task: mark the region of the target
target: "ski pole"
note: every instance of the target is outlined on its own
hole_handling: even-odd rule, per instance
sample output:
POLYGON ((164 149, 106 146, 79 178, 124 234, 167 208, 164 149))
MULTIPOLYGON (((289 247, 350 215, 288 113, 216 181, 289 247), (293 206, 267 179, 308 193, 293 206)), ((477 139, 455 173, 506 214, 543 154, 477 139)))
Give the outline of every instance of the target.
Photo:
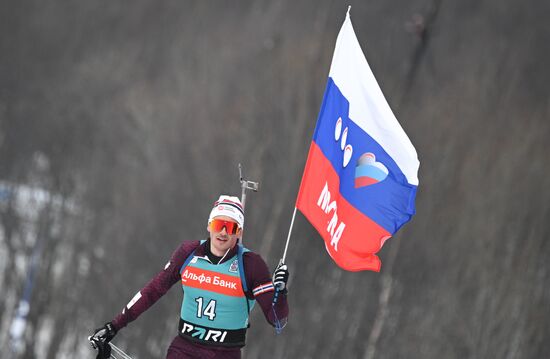
MULTIPOLYGON (((117 353, 116 354, 120 356, 120 359, 133 359, 129 356, 123 351, 115 345, 112 343, 108 343, 110 344, 113 351, 117 353)), ((113 358, 117 359, 119 358, 115 357, 113 358)), ((113 354, 110 355, 113 356, 113 354)))
MULTIPOLYGON (((119 348, 111 342, 105 344, 110 347, 111 351, 110 352, 109 358, 118 359, 132 359, 132 358, 119 348), (112 352, 113 350, 116 354, 115 356, 112 352)), ((92 336, 89 336, 88 339, 93 349, 96 349, 101 352, 104 349, 100 349, 100 345, 94 340, 93 341, 92 336)))
MULTIPOLYGON (((272 307, 274 307, 276 304, 278 300, 279 295, 281 291, 279 286, 275 286, 275 290, 273 299, 272 303, 272 307)), ((279 262, 279 265, 276 267, 278 267, 283 264, 283 260, 282 258, 279 262)))

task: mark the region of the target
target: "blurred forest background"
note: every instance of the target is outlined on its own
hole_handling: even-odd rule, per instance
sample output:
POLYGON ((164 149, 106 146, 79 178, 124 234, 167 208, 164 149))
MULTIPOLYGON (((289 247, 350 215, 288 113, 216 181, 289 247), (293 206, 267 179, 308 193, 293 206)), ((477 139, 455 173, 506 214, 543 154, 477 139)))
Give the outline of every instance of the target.
MULTIPOLYGON (((416 216, 381 250, 382 272, 345 273, 331 261, 319 236, 299 213, 289 250, 291 318, 283 333, 277 337, 258 309, 254 310, 244 358, 550 358, 550 67, 550 2, 543 0, 368 0, 144 1, 18 1, 0 1, 0 359, 94 358, 86 338, 94 329, 112 319, 144 284, 160 270, 181 241, 205 238, 207 215, 219 193, 240 194, 237 165, 241 161, 247 177, 261 182, 261 191, 248 197, 245 244, 264 257, 272 268, 281 257, 300 180, 327 79, 336 37, 350 3, 352 22, 364 52, 394 112, 417 149, 421 164, 416 216)), ((181 294, 176 285, 162 300, 117 335, 115 342, 135 358, 164 358, 166 348, 176 333, 181 294)))

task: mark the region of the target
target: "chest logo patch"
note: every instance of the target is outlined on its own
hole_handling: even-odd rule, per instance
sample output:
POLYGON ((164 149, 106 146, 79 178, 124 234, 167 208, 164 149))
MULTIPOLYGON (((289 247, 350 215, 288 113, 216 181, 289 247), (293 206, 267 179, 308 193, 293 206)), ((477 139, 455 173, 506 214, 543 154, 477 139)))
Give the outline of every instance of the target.
POLYGON ((231 264, 229 268, 229 272, 236 273, 237 273, 239 268, 238 265, 238 261, 236 258, 231 264))

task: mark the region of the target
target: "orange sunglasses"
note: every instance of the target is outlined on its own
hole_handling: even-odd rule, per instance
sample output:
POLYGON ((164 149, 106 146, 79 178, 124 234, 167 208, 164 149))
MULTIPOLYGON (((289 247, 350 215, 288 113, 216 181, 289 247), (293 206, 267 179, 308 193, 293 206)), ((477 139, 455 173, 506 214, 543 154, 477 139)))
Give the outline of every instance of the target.
POLYGON ((224 227, 225 227, 227 233, 232 235, 237 234, 241 229, 237 222, 236 224, 235 222, 218 219, 213 219, 210 223, 209 225, 211 230, 215 232, 221 232, 224 227))

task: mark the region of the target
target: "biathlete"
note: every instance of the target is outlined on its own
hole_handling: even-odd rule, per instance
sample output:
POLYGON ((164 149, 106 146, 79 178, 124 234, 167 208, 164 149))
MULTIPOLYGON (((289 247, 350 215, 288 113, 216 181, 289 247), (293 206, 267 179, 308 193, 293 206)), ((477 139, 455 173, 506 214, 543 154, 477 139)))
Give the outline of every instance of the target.
POLYGON ((176 283, 180 282, 184 293, 180 313, 178 334, 173 340, 167 351, 166 359, 203 358, 240 358, 246 335, 250 313, 255 303, 258 302, 268 322, 280 330, 286 324, 288 316, 287 292, 288 270, 286 265, 279 263, 272 277, 267 266, 261 256, 242 246, 240 242, 244 220, 244 209, 238 197, 222 195, 215 203, 208 220, 209 238, 203 241, 193 241, 185 242, 176 249, 162 271, 158 274, 132 298, 120 314, 100 328, 90 338, 93 346, 99 349, 98 358, 110 358, 110 348, 108 344, 118 331, 137 318, 160 298, 176 283), (274 304, 274 288, 278 288, 277 299, 274 304))

